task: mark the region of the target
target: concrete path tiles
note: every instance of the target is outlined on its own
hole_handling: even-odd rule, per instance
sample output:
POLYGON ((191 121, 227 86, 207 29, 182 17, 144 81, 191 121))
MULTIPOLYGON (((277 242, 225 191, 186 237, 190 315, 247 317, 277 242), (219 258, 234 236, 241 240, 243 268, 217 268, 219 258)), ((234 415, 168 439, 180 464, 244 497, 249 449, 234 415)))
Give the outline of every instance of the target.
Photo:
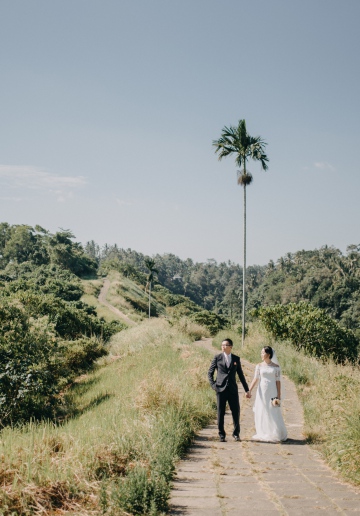
MULTIPOLYGON (((209 425, 198 434, 186 458, 179 462, 170 501, 170 515, 199 516, 262 516, 283 515, 298 516, 317 514, 327 516, 360 514, 360 491, 338 480, 319 455, 306 444, 302 431, 303 426, 302 409, 293 384, 285 378, 286 396, 282 408, 285 421, 288 429, 289 438, 286 443, 278 444, 255 442, 250 437, 255 433, 252 408, 254 397, 250 401, 243 397, 242 386, 240 386, 241 406, 241 442, 234 442, 231 437, 232 428, 230 412, 226 412, 225 425, 227 436, 227 443, 218 442, 216 424, 209 425)), ((245 375, 249 384, 253 376, 254 366, 242 360, 245 375)), ((209 342, 201 343, 213 351, 209 342)))

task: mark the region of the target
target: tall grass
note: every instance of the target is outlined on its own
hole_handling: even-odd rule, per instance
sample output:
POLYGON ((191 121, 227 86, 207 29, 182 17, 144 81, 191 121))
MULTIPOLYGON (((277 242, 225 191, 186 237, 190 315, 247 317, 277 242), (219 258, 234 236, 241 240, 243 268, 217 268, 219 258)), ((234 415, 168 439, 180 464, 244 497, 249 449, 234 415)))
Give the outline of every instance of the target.
POLYGON ((48 423, 30 424, 22 428, 5 429, 1 432, 0 505, 4 516, 27 514, 48 514, 56 510, 78 514, 102 514, 114 515, 127 513, 136 514, 159 514, 166 509, 175 461, 179 458, 197 430, 214 416, 214 400, 205 378, 210 358, 207 351, 193 347, 189 338, 163 320, 154 319, 113 336, 111 351, 106 363, 95 372, 80 379, 68 394, 73 400, 76 416, 58 426, 48 423))
MULTIPOLYGON (((249 336, 243 349, 237 348, 241 355, 253 362, 259 362, 261 348, 265 345, 271 345, 275 348, 284 373, 296 384, 298 393, 304 408, 305 430, 305 436, 323 455, 331 466, 345 479, 356 485, 360 485, 360 371, 358 367, 336 364, 331 360, 321 360, 307 356, 302 352, 297 351, 287 342, 273 342, 258 325, 253 324, 250 328, 249 336)), ((220 335, 219 338, 226 338, 220 335)))
POLYGON ((124 313, 135 322, 139 322, 148 317, 147 316, 146 308, 147 306, 147 296, 143 290, 133 281, 116 271, 112 271, 107 275, 111 283, 107 296, 108 302, 124 313), (135 307, 131 300, 141 300, 143 304, 143 311, 135 307))
POLYGON ((81 298, 82 301, 95 308, 97 313, 98 317, 103 317, 106 322, 117 321, 123 322, 122 319, 111 311, 110 309, 103 305, 99 302, 98 298, 101 288, 103 284, 103 280, 99 279, 83 280, 81 282, 84 290, 84 294, 81 298))

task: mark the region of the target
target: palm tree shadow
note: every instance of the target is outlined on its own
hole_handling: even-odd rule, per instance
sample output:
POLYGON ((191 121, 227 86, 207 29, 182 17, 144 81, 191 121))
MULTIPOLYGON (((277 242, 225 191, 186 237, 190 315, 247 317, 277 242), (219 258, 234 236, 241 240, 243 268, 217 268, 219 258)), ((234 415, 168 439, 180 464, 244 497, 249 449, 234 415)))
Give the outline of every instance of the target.
POLYGON ((92 399, 85 405, 80 408, 75 406, 72 407, 69 411, 67 415, 66 419, 79 417, 85 413, 100 405, 102 403, 115 396, 114 394, 106 393, 102 393, 97 395, 92 399))
POLYGON ((293 439, 289 438, 285 441, 281 442, 281 445, 285 446, 288 445, 304 445, 308 444, 306 439, 293 439))
POLYGON ((67 410, 64 419, 69 420, 69 419, 78 417, 94 408, 114 396, 114 395, 107 392, 94 395, 90 401, 86 403, 82 403, 82 397, 88 393, 91 389, 99 383, 100 377, 93 377, 82 379, 72 384, 68 391, 66 396, 67 400, 67 410))
POLYGON ((95 377, 87 378, 87 379, 76 382, 73 383, 69 389, 69 393, 73 395, 80 396, 87 393, 91 387, 92 388, 95 385, 99 383, 100 379, 99 377, 95 377))

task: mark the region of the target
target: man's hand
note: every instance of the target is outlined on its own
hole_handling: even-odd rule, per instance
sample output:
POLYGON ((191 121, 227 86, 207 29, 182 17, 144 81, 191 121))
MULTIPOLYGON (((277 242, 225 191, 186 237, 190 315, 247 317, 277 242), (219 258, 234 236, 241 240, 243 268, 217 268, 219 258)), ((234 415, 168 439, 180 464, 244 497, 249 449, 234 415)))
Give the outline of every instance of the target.
POLYGON ((247 398, 251 398, 251 394, 249 390, 248 393, 247 391, 245 395, 246 397, 247 398))

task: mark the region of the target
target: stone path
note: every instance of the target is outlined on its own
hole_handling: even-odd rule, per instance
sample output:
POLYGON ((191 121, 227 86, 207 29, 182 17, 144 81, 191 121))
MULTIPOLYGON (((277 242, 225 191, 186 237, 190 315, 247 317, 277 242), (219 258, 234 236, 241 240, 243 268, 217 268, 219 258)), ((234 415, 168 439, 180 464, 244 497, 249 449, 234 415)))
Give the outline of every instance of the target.
MULTIPOLYGON (((328 516, 360 514, 360 491, 338 480, 316 452, 307 445, 302 434, 303 422, 302 409, 293 384, 285 378, 286 397, 283 403, 282 409, 288 432, 289 438, 286 443, 278 444, 251 442, 251 436, 255 433, 252 408, 254 397, 250 400, 243 398, 243 390, 240 384, 241 410, 241 442, 234 442, 231 437, 232 429, 231 416, 228 411, 225 418, 225 427, 227 434, 227 442, 219 443, 217 436, 217 428, 215 422, 201 431, 195 440, 186 458, 179 463, 170 501, 170 515, 203 516, 233 516, 237 515, 256 516, 288 515, 293 516, 320 514, 328 516)), ((245 376, 249 384, 253 376, 254 366, 242 359, 245 376)), ((198 343, 208 348, 215 354, 210 341, 198 343)))

